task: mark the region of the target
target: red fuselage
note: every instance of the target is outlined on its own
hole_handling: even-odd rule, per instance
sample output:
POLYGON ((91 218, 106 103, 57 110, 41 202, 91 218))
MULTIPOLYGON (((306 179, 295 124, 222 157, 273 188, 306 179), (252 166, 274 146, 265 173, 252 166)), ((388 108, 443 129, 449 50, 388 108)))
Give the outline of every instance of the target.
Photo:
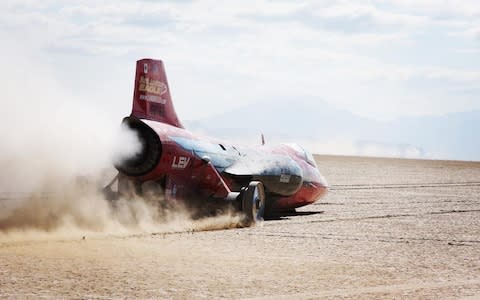
POLYGON ((261 183, 260 191, 266 194, 266 208, 271 209, 291 209, 313 203, 327 192, 327 183, 320 173, 312 155, 297 145, 282 144, 277 146, 269 146, 261 145, 254 147, 237 146, 196 135, 184 129, 176 114, 171 97, 164 66, 162 60, 142 59, 137 62, 132 112, 130 117, 124 118, 124 124, 136 133, 141 144, 141 151, 116 165, 122 177, 127 178, 138 187, 144 183, 152 181, 163 188, 167 199, 173 200, 194 198, 209 199, 229 199, 238 194, 252 183, 261 183))
MULTIPOLYGON (((254 147, 235 146, 205 137, 198 136, 185 129, 154 121, 125 118, 126 122, 130 124, 130 128, 137 130, 140 138, 146 134, 140 131, 147 131, 158 136, 161 144, 161 153, 155 166, 143 174, 129 177, 137 182, 156 181, 164 182, 167 199, 176 200, 192 197, 210 197, 221 198, 226 197, 230 191, 238 191, 242 186, 242 179, 246 177, 250 180, 254 178, 260 181, 265 182, 268 198, 273 198, 271 202, 271 209, 291 209, 310 204, 314 202, 327 192, 327 183, 319 171, 312 157, 303 149, 296 145, 282 144, 274 147, 261 145, 254 147), (142 123, 142 128, 131 124, 142 123), (295 176, 300 176, 300 180, 294 180, 295 176)), ((142 147, 151 147, 144 143, 142 147)))

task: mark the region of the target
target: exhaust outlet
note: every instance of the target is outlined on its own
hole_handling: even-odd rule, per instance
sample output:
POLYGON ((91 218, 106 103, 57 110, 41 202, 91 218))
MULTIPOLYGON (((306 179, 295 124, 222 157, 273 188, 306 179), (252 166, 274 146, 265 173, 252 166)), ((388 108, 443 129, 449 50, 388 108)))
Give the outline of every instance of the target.
POLYGON ((119 172, 131 177, 141 176, 146 174, 153 170, 159 163, 162 152, 162 145, 159 137, 154 130, 140 120, 134 117, 127 117, 123 119, 122 124, 124 124, 131 130, 135 132, 141 144, 141 150, 137 153, 114 164, 115 167, 119 172))

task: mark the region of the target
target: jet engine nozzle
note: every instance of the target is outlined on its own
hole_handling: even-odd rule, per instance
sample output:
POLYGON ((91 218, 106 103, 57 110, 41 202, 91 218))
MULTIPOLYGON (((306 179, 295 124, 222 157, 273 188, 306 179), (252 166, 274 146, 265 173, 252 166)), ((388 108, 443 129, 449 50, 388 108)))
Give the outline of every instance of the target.
POLYGON ((135 132, 141 144, 141 151, 114 164, 117 170, 125 175, 133 177, 145 175, 154 169, 158 165, 162 152, 162 145, 159 137, 155 131, 139 119, 134 117, 125 117, 122 123, 126 125, 131 130, 135 132))

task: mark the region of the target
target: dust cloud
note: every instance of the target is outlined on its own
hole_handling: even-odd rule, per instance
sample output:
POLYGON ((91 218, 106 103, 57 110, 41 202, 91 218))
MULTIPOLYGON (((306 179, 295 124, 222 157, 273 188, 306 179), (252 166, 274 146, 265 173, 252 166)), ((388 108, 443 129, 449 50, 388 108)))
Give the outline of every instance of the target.
POLYGON ((153 201, 135 195, 128 199, 119 199, 112 202, 105 200, 103 194, 99 192, 97 182, 87 182, 85 177, 66 184, 61 187, 44 185, 42 190, 34 191, 9 213, 0 219, 0 240, 16 241, 46 239, 50 238, 75 239, 108 235, 121 236, 143 234, 190 232, 234 228, 239 227, 242 222, 242 216, 236 212, 228 210, 211 218, 192 219, 192 212, 179 205, 173 207, 163 208, 159 205, 163 199, 157 198, 153 201))
POLYGON ((210 229, 228 227, 235 217, 222 216, 210 221, 192 221, 185 210, 163 212, 140 197, 132 199, 120 199, 113 204, 104 199, 101 189, 115 174, 112 164, 139 151, 141 146, 135 134, 119 124, 120 120, 108 118, 106 114, 94 106, 88 105, 73 93, 62 87, 55 79, 48 65, 27 54, 21 55, 22 59, 14 60, 20 55, 13 53, 4 53, 0 58, 2 69, 0 73, 3 88, 0 103, 3 112, 0 124, 0 238, 33 238, 43 236, 77 236, 87 233, 109 234, 210 229))

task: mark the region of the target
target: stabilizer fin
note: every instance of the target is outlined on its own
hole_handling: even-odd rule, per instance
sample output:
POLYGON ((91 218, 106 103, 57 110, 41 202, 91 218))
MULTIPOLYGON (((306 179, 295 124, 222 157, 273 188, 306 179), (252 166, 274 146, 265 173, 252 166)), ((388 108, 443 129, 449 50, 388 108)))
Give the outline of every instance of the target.
POLYGON ((161 60, 147 59, 137 60, 132 112, 131 115, 141 119, 146 119, 165 123, 176 127, 183 128, 183 126, 179 120, 176 113, 172 102, 164 65, 161 60))

